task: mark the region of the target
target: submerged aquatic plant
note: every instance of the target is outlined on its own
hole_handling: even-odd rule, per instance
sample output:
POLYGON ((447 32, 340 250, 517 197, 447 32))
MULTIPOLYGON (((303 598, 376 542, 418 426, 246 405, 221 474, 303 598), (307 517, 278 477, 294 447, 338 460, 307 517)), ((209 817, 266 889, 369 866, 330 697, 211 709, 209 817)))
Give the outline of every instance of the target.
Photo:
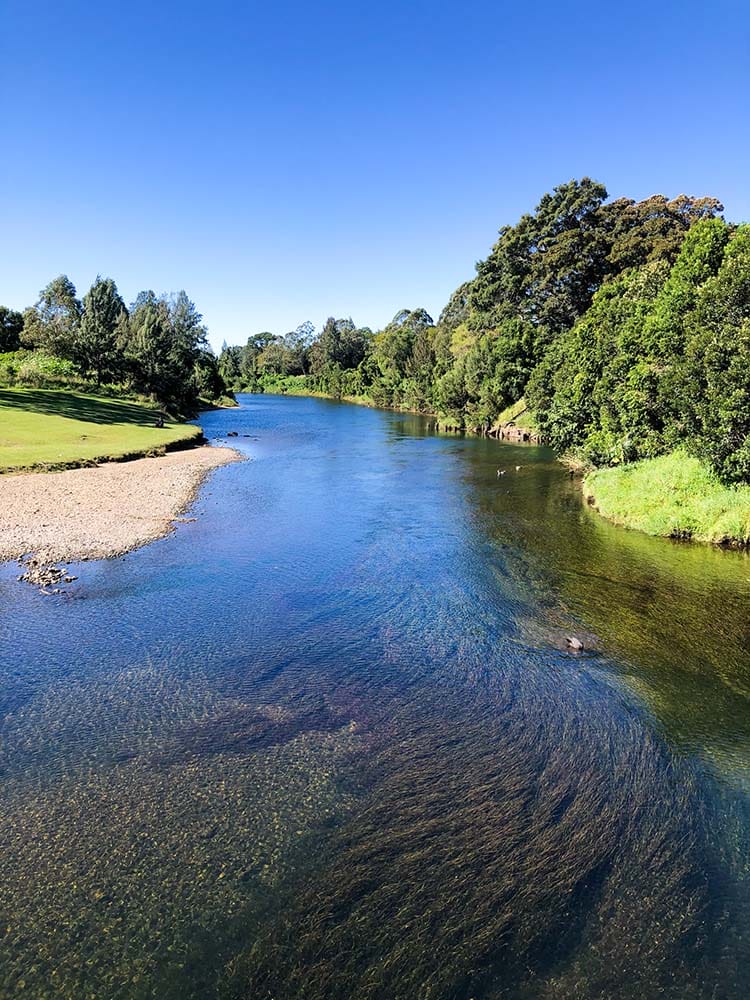
POLYGON ((372 1000, 499 998, 512 995, 569 996, 709 995, 690 991, 694 979, 693 948, 704 945, 712 907, 706 870, 706 820, 690 767, 677 760, 629 714, 591 713, 592 695, 579 686, 555 696, 549 685, 529 677, 523 684, 523 699, 514 701, 512 687, 506 688, 507 708, 499 717, 478 694, 467 707, 448 697, 437 702, 426 694, 395 711, 378 755, 369 764, 374 783, 365 804, 346 821, 331 843, 325 864, 311 875, 304 892, 229 969, 222 996, 236 1000, 331 1000, 350 997, 372 1000))

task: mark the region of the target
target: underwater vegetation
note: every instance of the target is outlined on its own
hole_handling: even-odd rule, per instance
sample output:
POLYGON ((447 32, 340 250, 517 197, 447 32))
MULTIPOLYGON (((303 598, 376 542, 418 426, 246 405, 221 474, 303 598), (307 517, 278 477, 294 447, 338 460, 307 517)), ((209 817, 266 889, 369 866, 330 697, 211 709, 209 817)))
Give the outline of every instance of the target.
MULTIPOLYGON (((728 901, 715 896, 710 816, 693 773, 627 714, 591 721, 583 691, 564 711, 546 686, 524 685, 522 702, 509 684, 507 709, 499 720, 452 702, 410 704, 394 715, 386 739, 367 765, 377 776, 366 802, 355 808, 337 831, 320 868, 245 954, 232 962, 222 998, 294 998, 454 998, 638 996, 705 997, 714 995, 700 964, 714 965, 716 933, 728 922, 728 901)), ((731 987, 731 969, 724 969, 724 995, 741 996, 741 978, 731 987)))

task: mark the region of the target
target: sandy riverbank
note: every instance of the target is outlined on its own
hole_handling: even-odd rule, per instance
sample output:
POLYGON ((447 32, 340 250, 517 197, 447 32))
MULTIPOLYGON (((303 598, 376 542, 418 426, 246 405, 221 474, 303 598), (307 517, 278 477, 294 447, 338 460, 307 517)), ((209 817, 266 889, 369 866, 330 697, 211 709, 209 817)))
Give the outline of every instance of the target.
POLYGON ((173 520, 187 508, 207 474, 214 468, 242 458, 234 449, 205 446, 158 457, 53 473, 34 473, 0 476, 0 561, 7 561, 31 552, 46 562, 109 558, 130 551, 169 533, 173 520))

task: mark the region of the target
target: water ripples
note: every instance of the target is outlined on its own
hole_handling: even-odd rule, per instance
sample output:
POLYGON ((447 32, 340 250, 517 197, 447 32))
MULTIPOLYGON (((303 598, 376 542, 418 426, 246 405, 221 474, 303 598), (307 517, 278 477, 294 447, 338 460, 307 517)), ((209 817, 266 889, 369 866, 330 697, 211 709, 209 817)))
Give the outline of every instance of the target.
POLYGON ((252 461, 219 469, 195 506, 197 521, 124 560, 82 565, 72 600, 49 601, 0 573, 0 703, 3 713, 0 748, 0 995, 217 1000, 497 1000, 501 998, 744 997, 748 968, 748 829, 746 778, 750 754, 745 563, 736 555, 688 550, 608 528, 581 506, 568 478, 545 451, 431 435, 421 420, 309 399, 253 399, 238 410, 205 414, 209 438, 235 431, 252 461), (524 473, 497 485, 498 449, 524 473), (585 638, 585 655, 566 652, 564 636, 573 632, 585 638))

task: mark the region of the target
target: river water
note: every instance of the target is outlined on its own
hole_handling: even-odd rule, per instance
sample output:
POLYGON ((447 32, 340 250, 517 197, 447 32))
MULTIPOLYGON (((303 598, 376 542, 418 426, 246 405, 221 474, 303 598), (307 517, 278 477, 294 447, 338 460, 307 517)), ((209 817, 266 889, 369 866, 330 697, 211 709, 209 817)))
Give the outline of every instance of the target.
POLYGON ((434 434, 425 419, 316 400, 259 396, 200 420, 209 439, 237 446, 250 460, 217 470, 176 534, 124 558, 81 565, 65 597, 46 597, 16 581, 16 566, 0 567, 0 994, 3 998, 405 1000, 604 997, 746 998, 750 968, 750 624, 750 562, 744 555, 652 539, 607 525, 581 503, 578 487, 546 449, 434 434), (570 633, 585 640, 582 655, 565 648, 570 633))

